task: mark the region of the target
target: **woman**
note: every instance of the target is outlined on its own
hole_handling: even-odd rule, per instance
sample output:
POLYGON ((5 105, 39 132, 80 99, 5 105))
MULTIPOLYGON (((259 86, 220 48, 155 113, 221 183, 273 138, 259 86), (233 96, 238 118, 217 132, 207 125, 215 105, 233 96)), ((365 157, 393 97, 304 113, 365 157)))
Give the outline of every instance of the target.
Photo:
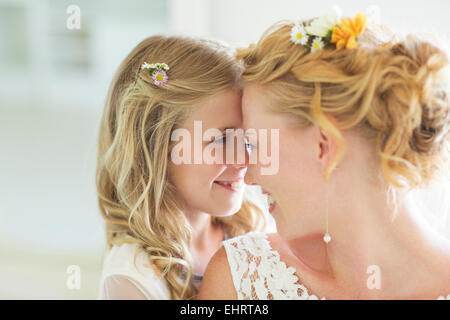
MULTIPOLYGON (((248 163, 235 161, 225 162, 215 152, 226 158, 231 150, 226 143, 227 139, 239 139, 239 135, 229 135, 225 128, 241 128, 241 87, 239 79, 242 69, 234 59, 231 49, 221 43, 193 38, 153 36, 144 40, 134 48, 121 64, 111 84, 100 126, 97 172, 97 186, 99 206, 106 225, 107 252, 100 281, 100 299, 190 299, 195 297, 204 271, 209 260, 227 236, 237 236, 264 226, 264 217, 260 209, 244 196, 243 178, 248 163), (197 120, 203 128, 220 130, 217 134, 199 142, 190 139, 196 136, 197 120), (206 163, 206 159, 194 163, 197 153, 211 155, 216 162, 206 163), (177 132, 187 133, 184 137, 177 132), (185 158, 188 153, 194 156, 185 158)), ((244 146, 243 135, 236 144, 244 146)))
POLYGON ((449 62, 444 52, 430 43, 411 36, 402 41, 391 38, 384 27, 370 26, 366 29, 365 15, 359 14, 354 19, 318 18, 301 24, 281 23, 269 29, 256 44, 239 52, 237 57, 245 61, 243 107, 244 129, 279 129, 279 172, 274 175, 260 175, 260 164, 250 165, 245 178, 246 184, 259 184, 268 196, 271 212, 276 222, 277 234, 253 233, 226 241, 209 263, 198 299, 442 299, 450 293, 450 241, 424 224, 423 213, 415 207, 411 191, 428 185, 441 178, 449 182, 449 133, 450 121, 448 81, 442 75, 449 62))

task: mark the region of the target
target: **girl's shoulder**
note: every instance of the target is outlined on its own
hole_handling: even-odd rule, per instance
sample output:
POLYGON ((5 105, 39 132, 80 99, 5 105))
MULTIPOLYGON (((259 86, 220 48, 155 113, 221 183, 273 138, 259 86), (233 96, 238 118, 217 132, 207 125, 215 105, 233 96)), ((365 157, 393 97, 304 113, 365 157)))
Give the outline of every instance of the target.
POLYGON ((160 279, 160 273, 154 265, 150 263, 150 260, 148 255, 141 245, 136 243, 121 243, 123 244, 113 246, 108 252, 104 260, 103 267, 103 272, 114 271, 129 271, 138 273, 146 277, 152 277, 150 278, 160 279))
POLYGON ((140 244, 134 243, 123 243, 119 245, 115 245, 108 251, 103 263, 102 273, 100 279, 100 298, 105 295, 105 284, 112 279, 122 278, 126 278, 142 291, 145 296, 150 296, 155 299, 169 299, 170 295, 166 281, 161 275, 157 268, 151 263, 147 253, 140 244))

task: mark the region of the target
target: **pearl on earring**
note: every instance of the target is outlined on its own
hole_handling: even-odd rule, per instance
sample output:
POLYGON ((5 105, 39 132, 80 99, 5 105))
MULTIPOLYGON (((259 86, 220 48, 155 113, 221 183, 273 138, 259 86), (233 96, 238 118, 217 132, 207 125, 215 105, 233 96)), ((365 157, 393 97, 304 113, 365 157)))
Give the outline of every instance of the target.
POLYGON ((324 235, 323 239, 326 244, 327 244, 331 241, 331 237, 328 232, 324 235))

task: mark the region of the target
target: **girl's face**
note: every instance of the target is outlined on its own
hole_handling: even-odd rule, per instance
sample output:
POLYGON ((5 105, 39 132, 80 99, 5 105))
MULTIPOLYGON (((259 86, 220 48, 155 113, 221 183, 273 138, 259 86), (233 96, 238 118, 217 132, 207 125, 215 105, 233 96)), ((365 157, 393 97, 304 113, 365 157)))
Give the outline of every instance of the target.
MULTIPOLYGON (((178 148, 176 154, 172 153, 169 160, 169 177, 174 184, 183 203, 186 214, 206 213, 215 216, 225 216, 234 214, 240 209, 243 201, 244 184, 243 180, 246 172, 248 159, 243 134, 234 135, 226 133, 226 129, 240 129, 242 124, 241 101, 241 94, 230 89, 209 99, 194 110, 186 120, 176 129, 184 129, 187 139, 186 149, 178 148), (216 129, 220 131, 220 137, 212 136, 205 140, 203 136, 208 129, 216 129), (179 160, 174 161, 174 157, 183 157, 185 150, 190 151, 190 160, 183 163, 179 160), (207 155, 221 159, 223 163, 207 163, 207 155), (244 160, 237 162, 237 150, 244 150, 244 160), (226 155, 233 151, 235 156, 232 161, 226 161, 226 155), (234 148, 226 147, 226 143, 229 139, 234 140, 234 148), (220 148, 222 155, 218 152, 220 148)), ((183 138, 179 140, 174 148, 181 145, 185 137, 183 133, 183 138)))
MULTIPOLYGON (((286 239, 317 233, 323 233, 325 224, 323 194, 323 164, 319 161, 320 155, 320 147, 315 126, 303 129, 295 127, 295 118, 281 114, 271 112, 268 108, 269 101, 265 96, 261 86, 248 84, 244 90, 242 106, 243 118, 243 128, 247 133, 247 129, 255 129, 257 133, 262 129, 267 131, 267 136, 271 136, 271 130, 279 130, 279 137, 278 146, 271 146, 271 139, 266 139, 268 146, 263 150, 272 150, 273 147, 278 148, 279 162, 279 169, 277 173, 272 175, 261 175, 261 169, 262 165, 259 160, 250 162, 245 181, 249 185, 253 184, 260 185, 264 193, 269 193, 275 204, 270 206, 269 210, 274 218, 276 223, 278 233, 286 239)), ((261 141, 258 136, 256 147, 252 152, 252 158, 261 151, 261 141)), ((256 141, 253 139, 249 137, 249 141, 256 141)))

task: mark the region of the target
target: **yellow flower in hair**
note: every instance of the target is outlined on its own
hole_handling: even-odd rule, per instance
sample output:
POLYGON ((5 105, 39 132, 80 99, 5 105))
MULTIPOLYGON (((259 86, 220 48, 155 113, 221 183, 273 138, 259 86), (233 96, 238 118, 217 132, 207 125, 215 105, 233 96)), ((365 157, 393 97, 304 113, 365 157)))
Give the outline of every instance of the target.
POLYGON ((365 30, 366 26, 367 16, 359 12, 353 19, 347 18, 342 19, 340 25, 333 28, 332 36, 330 42, 336 44, 336 49, 343 49, 341 48, 351 49, 356 48, 357 44, 356 43, 357 37, 365 30))

